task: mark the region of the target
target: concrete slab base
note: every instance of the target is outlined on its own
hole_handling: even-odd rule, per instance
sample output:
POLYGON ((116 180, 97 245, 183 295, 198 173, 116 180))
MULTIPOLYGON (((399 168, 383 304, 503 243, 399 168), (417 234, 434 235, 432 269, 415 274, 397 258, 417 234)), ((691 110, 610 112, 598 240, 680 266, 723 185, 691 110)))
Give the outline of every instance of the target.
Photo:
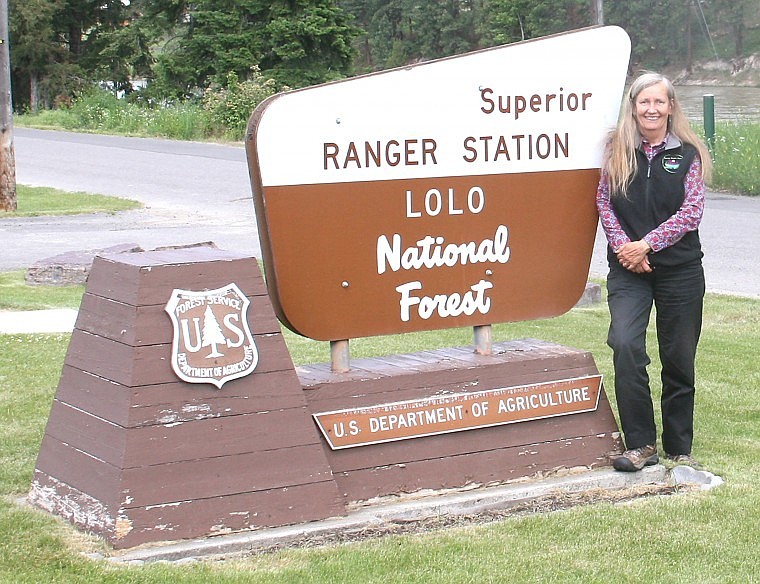
POLYGON ((663 465, 655 465, 634 473, 621 473, 608 468, 596 470, 569 471, 546 478, 489 487, 481 487, 444 493, 425 492, 373 501, 357 506, 346 516, 303 524, 171 543, 150 545, 114 553, 105 559, 118 563, 137 564, 160 561, 177 562, 245 555, 301 545, 326 544, 361 538, 362 534, 379 534, 399 532, 399 525, 411 525, 441 518, 457 518, 476 517, 500 511, 542 508, 547 507, 533 504, 553 498, 558 501, 586 493, 586 497, 573 499, 588 503, 605 499, 605 493, 623 493, 627 490, 631 498, 670 488, 667 471, 663 465))

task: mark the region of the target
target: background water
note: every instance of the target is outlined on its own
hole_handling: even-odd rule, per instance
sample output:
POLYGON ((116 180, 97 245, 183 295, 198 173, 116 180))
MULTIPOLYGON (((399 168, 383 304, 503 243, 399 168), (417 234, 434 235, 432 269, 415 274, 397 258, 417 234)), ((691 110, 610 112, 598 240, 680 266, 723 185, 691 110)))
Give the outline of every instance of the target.
POLYGON ((691 121, 695 123, 703 123, 704 108, 703 103, 703 96, 707 94, 714 95, 715 122, 726 121, 730 122, 749 121, 760 121, 760 87, 728 87, 706 86, 676 86, 676 94, 684 110, 691 121))

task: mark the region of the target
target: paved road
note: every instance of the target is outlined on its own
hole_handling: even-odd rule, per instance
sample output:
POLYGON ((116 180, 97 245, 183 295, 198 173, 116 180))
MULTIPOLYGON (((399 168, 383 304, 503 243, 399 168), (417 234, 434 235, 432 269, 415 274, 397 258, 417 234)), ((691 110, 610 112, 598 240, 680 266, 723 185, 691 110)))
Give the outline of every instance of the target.
POLYGON ((80 191, 124 197, 141 201, 147 208, 114 216, 104 215, 0 219, 0 270, 27 267, 35 261, 66 251, 99 249, 125 243, 135 243, 147 249, 165 245, 176 245, 213 241, 221 247, 260 256, 260 250, 244 149, 239 147, 202 143, 56 132, 16 128, 14 138, 18 183, 33 186, 50 186, 69 191, 80 191))
MULTIPOLYGON (((259 256, 260 251, 244 149, 236 146, 33 130, 17 128, 15 134, 17 182, 34 186, 51 186, 66 190, 91 192, 126 197, 142 201, 147 208, 114 216, 102 215, 71 217, 0 219, 0 270, 27 267, 35 261, 66 251, 97 249, 125 243, 136 243, 144 248, 212 241, 221 247, 259 256)), ((760 297, 760 199, 709 193, 701 231, 709 291, 760 297)), ((591 268, 591 276, 606 276, 605 243, 600 230, 597 236, 591 268)))

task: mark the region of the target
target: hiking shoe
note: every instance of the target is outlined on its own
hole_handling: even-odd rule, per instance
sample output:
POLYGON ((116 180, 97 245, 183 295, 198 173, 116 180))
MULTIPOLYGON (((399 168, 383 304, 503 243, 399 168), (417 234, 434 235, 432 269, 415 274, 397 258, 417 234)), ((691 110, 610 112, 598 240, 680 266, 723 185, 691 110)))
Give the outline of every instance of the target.
POLYGON ((621 455, 613 460, 613 468, 618 471, 631 472, 639 471, 646 466, 655 465, 659 460, 656 445, 647 445, 635 449, 627 450, 621 455))
POLYGON ((677 465, 683 465, 691 467, 697 470, 703 470, 703 466, 697 461, 689 454, 682 454, 676 455, 666 454, 666 459, 671 462, 677 465))

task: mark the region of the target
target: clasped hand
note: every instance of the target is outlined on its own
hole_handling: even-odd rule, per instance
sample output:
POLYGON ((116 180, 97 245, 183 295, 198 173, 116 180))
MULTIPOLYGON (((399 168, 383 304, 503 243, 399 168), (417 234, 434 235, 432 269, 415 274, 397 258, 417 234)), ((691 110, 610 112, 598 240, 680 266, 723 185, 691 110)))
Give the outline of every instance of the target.
POLYGON ((644 240, 629 242, 620 247, 616 253, 618 260, 623 267, 634 273, 647 273, 652 271, 647 255, 650 250, 649 246, 644 240))

